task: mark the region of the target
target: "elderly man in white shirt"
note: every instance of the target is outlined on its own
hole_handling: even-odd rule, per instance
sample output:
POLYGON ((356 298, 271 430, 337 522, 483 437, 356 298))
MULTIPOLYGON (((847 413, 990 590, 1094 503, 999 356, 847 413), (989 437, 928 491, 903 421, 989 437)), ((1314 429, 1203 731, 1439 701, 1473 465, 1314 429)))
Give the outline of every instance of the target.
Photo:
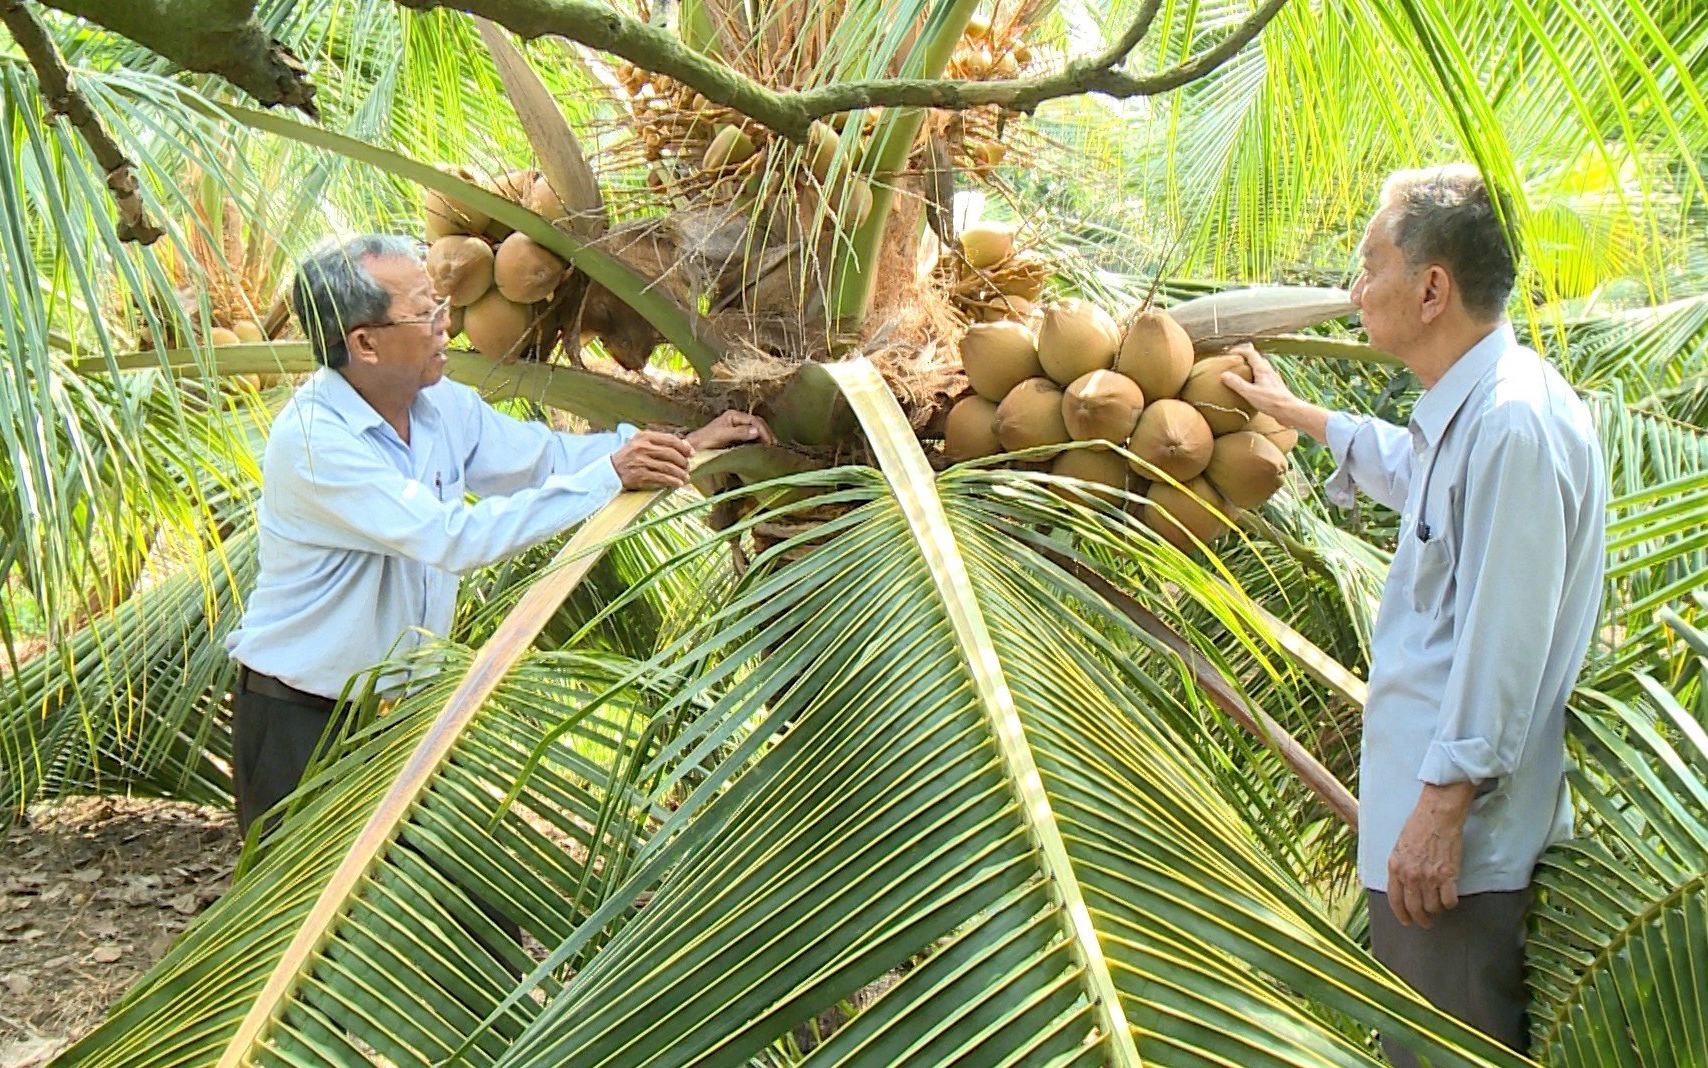
POLYGON ((694 451, 775 439, 758 417, 731 411, 685 437, 622 426, 610 433, 568 434, 499 414, 468 387, 444 378, 449 305, 436 299, 413 240, 369 234, 303 261, 292 292, 293 308, 322 365, 275 418, 265 455, 259 517, 259 579, 227 650, 242 665, 233 701, 233 777, 241 829, 294 789, 352 676, 417 643, 422 633, 446 634, 452 622, 460 575, 530 547, 582 521, 625 489, 686 486, 694 451))
MULTIPOLYGON (((1602 456, 1587 409, 1558 373, 1517 341, 1503 314, 1516 269, 1488 190, 1474 168, 1455 166, 1393 175, 1361 243, 1361 270, 1352 292, 1373 347, 1398 357, 1425 386, 1407 427, 1310 405, 1291 394, 1264 358, 1247 348, 1254 381, 1223 377, 1258 409, 1327 444, 1339 467, 1326 487, 1332 502, 1350 507, 1355 488, 1401 514, 1399 538, 1375 628, 1360 773, 1359 870, 1369 893, 1373 952, 1434 1004, 1518 1050, 1527 1042, 1522 939, 1532 871, 1542 850, 1571 831, 1565 779, 1564 708, 1595 629, 1601 598, 1606 480, 1602 456)), ((1386 1043, 1395 1065, 1417 1065, 1416 1052, 1386 1043)))

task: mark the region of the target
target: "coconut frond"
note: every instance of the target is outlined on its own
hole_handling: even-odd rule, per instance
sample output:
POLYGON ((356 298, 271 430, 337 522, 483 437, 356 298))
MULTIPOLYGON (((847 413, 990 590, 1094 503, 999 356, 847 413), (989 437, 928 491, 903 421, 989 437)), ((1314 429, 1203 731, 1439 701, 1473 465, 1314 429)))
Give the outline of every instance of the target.
MULTIPOLYGON (((1132 273, 1189 273, 1263 282, 1287 280, 1334 284, 1337 260, 1350 267, 1358 228, 1373 209, 1380 180, 1389 170, 1469 157, 1525 205, 1517 236, 1528 263, 1521 288, 1546 302, 1579 298, 1616 279, 1661 300, 1701 288, 1703 276, 1680 245, 1702 196, 1701 149, 1708 140, 1708 110, 1689 70, 1703 55, 1701 24, 1686 7, 1621 0, 1587 7, 1424 0, 1393 4, 1339 1, 1284 7, 1253 46, 1211 77, 1166 98, 1112 105, 1089 99, 1057 102, 1039 111, 1040 128, 1082 151, 1047 160, 1021 184, 1035 200, 1053 191, 1071 228, 1105 226, 1132 239, 1099 243, 1132 273)), ((1154 68, 1183 54, 1193 41, 1211 39, 1250 9, 1245 3, 1165 5, 1139 62, 1154 68)), ((1125 2, 1095 6, 1106 34, 1139 6, 1125 2)))
MULTIPOLYGON (((399 814, 398 837, 305 934, 302 917, 425 725, 464 669, 460 653, 440 651, 445 670, 362 733, 298 795, 286 831, 104 1027, 65 1055, 67 1064, 179 1064, 243 1055, 266 1063, 442 1060, 457 1047, 468 1063, 742 1063, 812 1046, 812 1063, 1137 1063, 1371 1063, 1368 1026, 1419 1042, 1443 1063, 1519 1063, 1416 1000, 1319 914, 1320 904, 1252 838, 1240 805, 1221 792, 1164 679, 1143 679, 1106 640, 1062 610, 1065 573, 979 511, 989 486, 963 475, 934 476, 882 379, 865 369, 851 397, 885 466, 809 476, 844 507, 821 548, 789 562, 760 560, 745 583, 686 639, 644 664, 574 653, 531 653, 510 671, 399 814), (514 918, 554 951, 526 984, 502 969, 529 964, 503 945, 470 894, 514 918), (263 1027, 228 1045, 292 937, 307 949, 263 1027), (876 982, 888 988, 827 1039, 795 1029, 876 982)), ((1196 569, 1160 541, 1157 556, 1185 579, 1196 569)))
POLYGON ((1707 1008, 1693 963, 1708 953, 1708 893, 1702 874, 1708 867, 1708 829, 1701 817, 1708 804, 1708 737, 1701 720, 1678 696, 1700 685, 1705 634, 1679 621, 1682 636, 1697 643, 1695 677, 1674 692, 1644 670, 1633 676, 1637 686, 1629 700, 1594 692, 1579 693, 1572 725, 1586 752, 1585 769, 1570 776, 1581 820, 1578 838, 1551 849, 1539 865, 1527 960, 1534 1000, 1531 1009, 1532 1055, 1545 1064, 1686 1064, 1708 1059, 1708 1038, 1700 1025, 1707 1008))
POLYGON ((202 572, 185 568, 157 583, 28 661, 0 687, 0 809, 8 819, 38 799, 80 793, 131 793, 210 803, 229 799, 229 730, 222 706, 237 666, 226 657, 223 641, 241 615, 241 591, 252 587, 255 570, 254 537, 247 532, 226 542, 224 558, 202 572))

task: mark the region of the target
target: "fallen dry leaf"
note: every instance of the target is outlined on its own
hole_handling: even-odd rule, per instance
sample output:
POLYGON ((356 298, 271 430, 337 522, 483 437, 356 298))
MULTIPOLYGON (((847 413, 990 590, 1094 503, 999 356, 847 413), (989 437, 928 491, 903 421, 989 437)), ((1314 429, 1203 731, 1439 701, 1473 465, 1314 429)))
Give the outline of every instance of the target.
POLYGON ((34 1038, 0 1044, 0 1068, 34 1068, 39 1065, 44 1065, 61 1049, 66 1045, 67 1040, 62 1038, 34 1038))

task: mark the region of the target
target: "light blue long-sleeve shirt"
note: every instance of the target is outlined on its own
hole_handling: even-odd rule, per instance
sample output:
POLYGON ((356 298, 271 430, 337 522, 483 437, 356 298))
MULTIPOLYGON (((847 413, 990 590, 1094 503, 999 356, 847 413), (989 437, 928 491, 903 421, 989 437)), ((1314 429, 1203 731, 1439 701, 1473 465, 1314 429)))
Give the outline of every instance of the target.
POLYGON ((1536 860, 1550 843, 1570 833, 1570 807, 1565 785, 1564 707, 1593 635, 1601 603, 1607 476, 1588 410, 1558 373, 1517 341, 1505 323, 1462 356, 1417 403, 1408 427, 1339 412, 1328 421, 1329 446, 1339 468, 1326 486, 1332 502, 1350 507, 1355 488, 1402 514, 1399 539, 1375 627, 1361 761, 1359 870, 1366 887, 1386 891, 1389 855, 1425 784, 1479 783, 1466 825, 1459 894, 1516 890, 1528 886, 1536 860))
POLYGON ((486 404, 473 389, 445 379, 421 391, 411 408, 408 445, 337 371, 321 368, 299 389, 273 422, 263 464, 263 489, 258 511, 260 573, 239 629, 227 638, 227 650, 243 665, 310 693, 336 698, 353 675, 419 643, 422 631, 444 635, 452 624, 459 575, 532 546, 588 517, 623 489, 609 456, 636 432, 626 424, 614 432, 574 435, 506 417, 486 404))

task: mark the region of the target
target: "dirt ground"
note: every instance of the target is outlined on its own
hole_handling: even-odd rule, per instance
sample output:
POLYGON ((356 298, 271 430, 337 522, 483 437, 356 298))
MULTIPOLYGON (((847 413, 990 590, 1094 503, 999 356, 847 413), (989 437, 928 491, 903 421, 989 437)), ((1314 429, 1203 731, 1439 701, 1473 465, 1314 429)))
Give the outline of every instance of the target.
POLYGON ((172 802, 115 798, 85 798, 31 808, 28 821, 0 831, 0 1068, 20 1068, 43 1063, 66 1044, 92 1029, 138 978, 162 955, 193 918, 227 888, 239 848, 230 811, 172 802))

